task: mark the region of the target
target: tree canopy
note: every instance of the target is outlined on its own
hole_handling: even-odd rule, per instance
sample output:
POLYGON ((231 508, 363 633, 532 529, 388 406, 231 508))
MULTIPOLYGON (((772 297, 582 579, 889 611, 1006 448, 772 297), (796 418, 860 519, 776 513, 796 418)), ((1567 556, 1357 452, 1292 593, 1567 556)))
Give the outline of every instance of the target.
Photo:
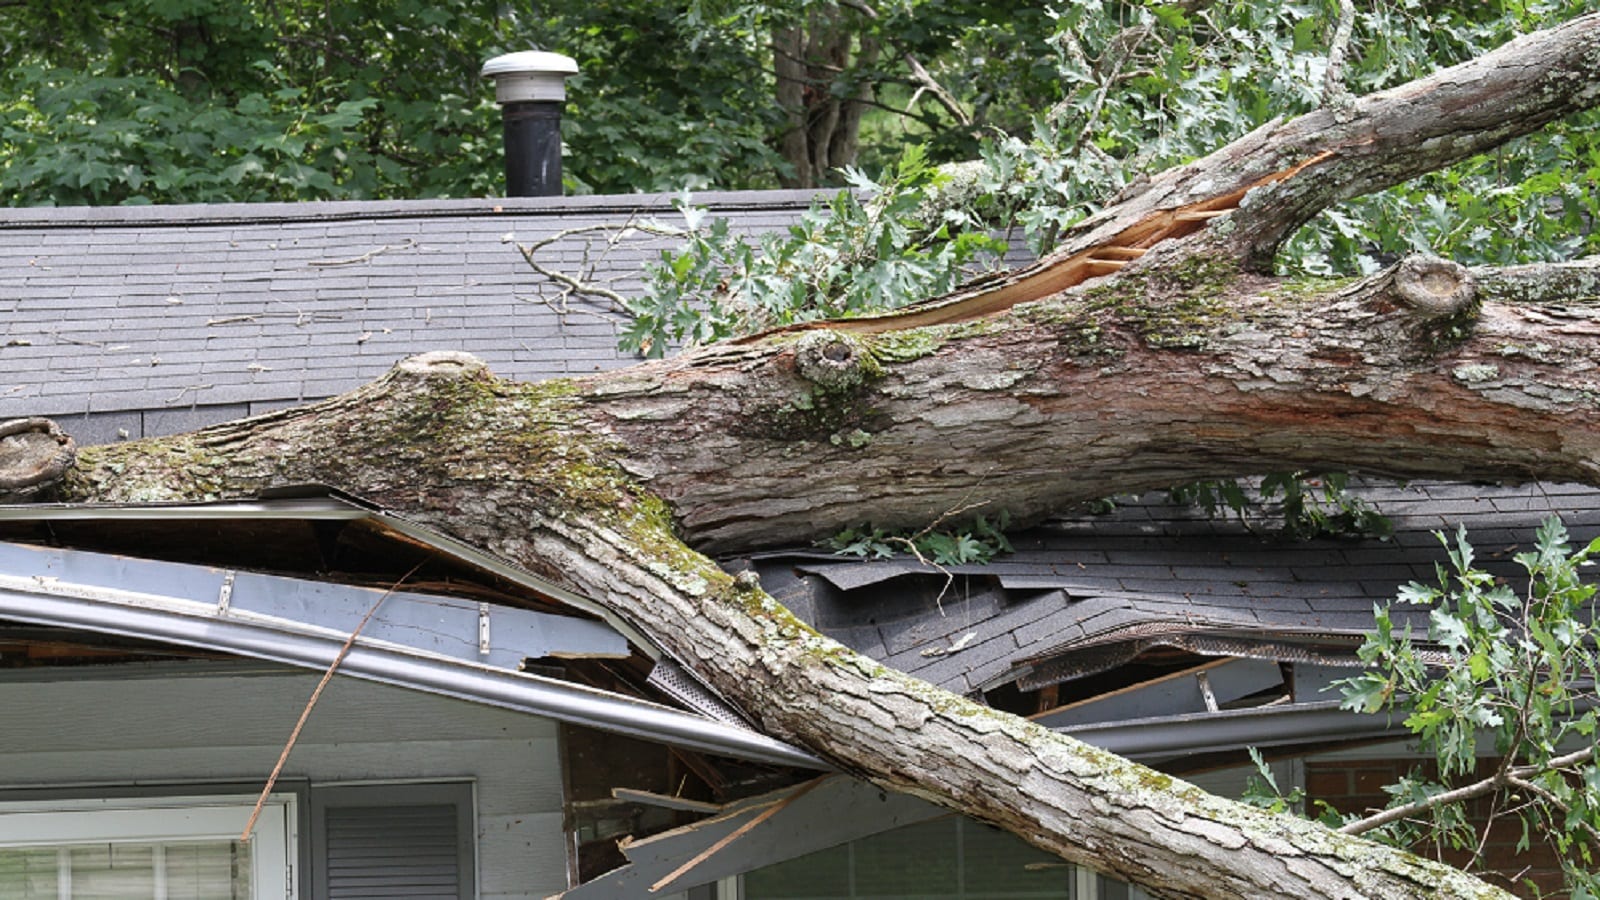
MULTIPOLYGON (((477 69, 492 54, 533 47, 568 53, 582 68, 571 84, 566 133, 568 186, 579 193, 843 183, 848 165, 877 177, 911 146, 925 145, 929 162, 990 158, 998 212, 1048 233, 1070 224, 1126 182, 1199 156, 1275 116, 1301 113, 1320 103, 1340 4, 1085 2, 1071 4, 828 0, 789 5, 742 0, 509 4, 481 0, 229 3, 212 0, 119 0, 103 3, 17 0, 0 16, 0 195, 8 206, 492 195, 500 189, 498 117, 477 69)), ((1574 253, 1571 218, 1592 213, 1597 202, 1582 177, 1600 163, 1592 119, 1579 118, 1533 146, 1513 148, 1330 216, 1328 227, 1302 238, 1299 257, 1311 271, 1346 269, 1366 257, 1421 247, 1509 258, 1574 253)), ((1342 80, 1355 95, 1387 87, 1584 11, 1583 0, 1506 4, 1411 2, 1355 8, 1342 80)))

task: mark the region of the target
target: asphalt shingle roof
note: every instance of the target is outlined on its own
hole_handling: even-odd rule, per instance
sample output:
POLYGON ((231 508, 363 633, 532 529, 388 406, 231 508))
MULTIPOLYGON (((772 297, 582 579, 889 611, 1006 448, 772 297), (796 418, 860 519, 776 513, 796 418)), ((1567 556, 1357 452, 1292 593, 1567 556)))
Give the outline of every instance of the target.
MULTIPOLYGON (((380 375, 403 357, 430 350, 465 350, 484 358, 499 375, 525 379, 586 373, 634 362, 616 349, 616 331, 603 301, 573 300, 562 309, 560 286, 532 272, 514 245, 597 224, 620 227, 639 216, 682 225, 666 194, 618 197, 7 210, 0 213, 0 420, 40 414, 56 418, 83 443, 177 431, 340 393, 380 375)), ((642 265, 671 239, 634 237, 601 254, 590 233, 552 243, 539 254, 554 269, 588 276, 626 294, 637 284, 642 265)), ((786 227, 810 201, 807 192, 745 192, 695 196, 739 231, 756 232, 786 227)))
MULTIPOLYGON (((1600 535, 1600 492, 1580 485, 1535 484, 1511 487, 1423 483, 1407 485, 1363 484, 1361 493, 1391 519, 1396 533, 1388 540, 1325 539, 1293 544, 1261 536, 1154 495, 1121 505, 1113 514, 1062 519, 1014 538, 1015 552, 983 565, 948 567, 951 577, 912 558, 866 561, 808 551, 766 554, 752 561, 768 590, 819 629, 884 663, 964 694, 1028 676, 1031 663, 1082 657, 1084 672, 1127 656, 1111 650, 1163 635, 1218 635, 1263 640, 1314 638, 1348 646, 1373 627, 1373 604, 1394 598, 1397 587, 1410 581, 1433 583, 1445 552, 1434 532, 1466 527, 1481 564, 1515 583, 1520 571, 1511 558, 1531 546, 1536 525, 1548 515, 1559 514, 1578 541, 1600 535)), ((1397 606, 1395 620, 1426 634, 1425 610, 1397 606)))

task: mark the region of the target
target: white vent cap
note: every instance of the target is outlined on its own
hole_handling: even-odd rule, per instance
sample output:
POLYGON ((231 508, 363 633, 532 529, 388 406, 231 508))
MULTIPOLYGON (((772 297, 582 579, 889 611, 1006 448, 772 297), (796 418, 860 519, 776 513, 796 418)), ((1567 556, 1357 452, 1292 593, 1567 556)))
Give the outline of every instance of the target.
POLYGON ((576 61, 570 57, 556 53, 541 51, 524 51, 502 55, 488 60, 481 69, 480 76, 496 79, 496 102, 502 104, 517 102, 540 101, 560 102, 565 100, 565 79, 579 72, 576 61))

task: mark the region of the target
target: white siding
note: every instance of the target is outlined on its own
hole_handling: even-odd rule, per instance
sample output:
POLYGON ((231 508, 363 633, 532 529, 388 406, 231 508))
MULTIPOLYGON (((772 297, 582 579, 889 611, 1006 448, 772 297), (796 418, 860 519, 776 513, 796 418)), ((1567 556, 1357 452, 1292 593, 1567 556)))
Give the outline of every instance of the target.
MULTIPOLYGON (((561 774, 554 722, 436 696, 336 677, 321 697, 285 768, 284 777, 319 783, 405 779, 428 780, 469 778, 476 782, 481 897, 485 900, 544 897, 567 886, 561 811, 561 774)), ((0 787, 169 782, 265 781, 319 677, 313 673, 0 682, 0 787)))

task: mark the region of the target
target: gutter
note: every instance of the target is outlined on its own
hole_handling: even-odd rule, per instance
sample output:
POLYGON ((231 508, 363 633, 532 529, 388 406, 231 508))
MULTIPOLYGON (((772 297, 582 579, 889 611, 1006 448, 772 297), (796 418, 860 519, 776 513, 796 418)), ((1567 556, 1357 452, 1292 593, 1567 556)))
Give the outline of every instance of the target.
MULTIPOLYGON (((358 640, 339 667, 342 674, 370 681, 432 693, 710 753, 780 765, 819 769, 829 768, 811 754, 751 730, 709 720, 657 704, 527 673, 518 673, 358 640)), ((297 667, 326 670, 338 654, 347 636, 327 629, 310 630, 242 612, 219 616, 216 605, 171 597, 28 576, 0 575, 0 618, 26 623, 160 641, 278 662, 297 667)))
POLYGON ((1385 715, 1358 713, 1340 708, 1340 701, 1330 700, 1245 709, 1134 719, 1061 728, 1056 731, 1112 753, 1139 760, 1161 759, 1251 747, 1264 747, 1405 736, 1411 734, 1399 719, 1385 715))

